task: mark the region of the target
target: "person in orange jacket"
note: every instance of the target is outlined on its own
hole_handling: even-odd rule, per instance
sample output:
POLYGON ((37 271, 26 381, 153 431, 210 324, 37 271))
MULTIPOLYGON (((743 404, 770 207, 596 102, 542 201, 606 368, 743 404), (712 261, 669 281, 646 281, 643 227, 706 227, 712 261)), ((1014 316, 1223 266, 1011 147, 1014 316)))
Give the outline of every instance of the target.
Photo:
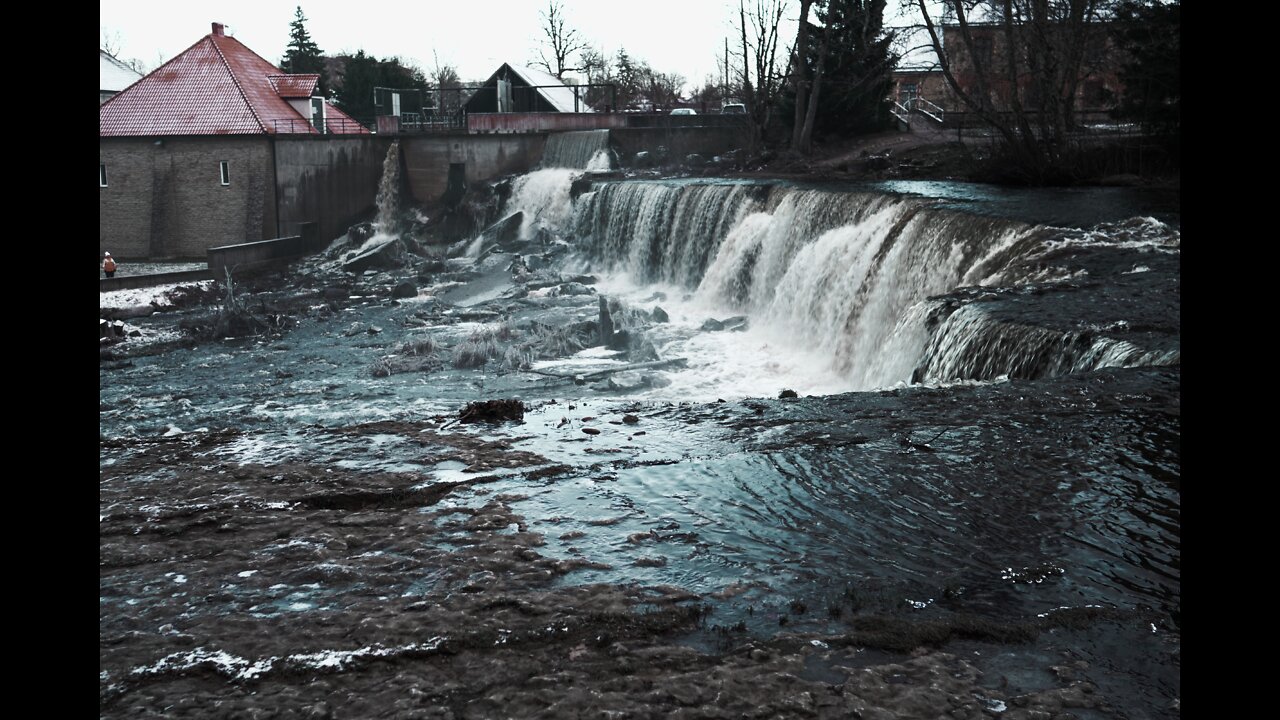
POLYGON ((107 278, 113 277, 116 269, 116 263, 109 252, 105 252, 102 267, 107 278))

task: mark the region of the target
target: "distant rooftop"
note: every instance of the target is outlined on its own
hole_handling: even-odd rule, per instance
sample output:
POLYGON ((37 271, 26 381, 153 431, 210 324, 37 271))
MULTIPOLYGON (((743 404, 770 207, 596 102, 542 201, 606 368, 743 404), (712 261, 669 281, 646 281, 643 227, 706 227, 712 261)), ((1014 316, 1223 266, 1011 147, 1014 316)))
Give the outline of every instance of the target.
POLYGON ((118 92, 123 90, 141 78, 142 74, 136 71, 104 50, 100 50, 100 90, 118 92))
MULTIPOLYGON (((320 77, 314 74, 289 75, 223 32, 223 25, 214 22, 213 32, 100 106, 100 136, 249 135, 274 134, 278 132, 317 132, 287 99, 309 97, 320 77)), ((326 101, 325 111, 329 126, 345 134, 369 132, 326 101)))

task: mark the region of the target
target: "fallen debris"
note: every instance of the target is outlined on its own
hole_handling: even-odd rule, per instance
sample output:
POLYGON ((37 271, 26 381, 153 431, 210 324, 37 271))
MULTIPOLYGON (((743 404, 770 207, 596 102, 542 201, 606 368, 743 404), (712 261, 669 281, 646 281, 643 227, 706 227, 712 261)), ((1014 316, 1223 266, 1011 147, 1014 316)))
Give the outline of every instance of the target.
POLYGON ((499 423, 508 421, 523 422, 525 407, 522 401, 515 399, 498 400, 478 401, 470 403, 460 412, 457 422, 470 423, 484 422, 491 423, 499 423))

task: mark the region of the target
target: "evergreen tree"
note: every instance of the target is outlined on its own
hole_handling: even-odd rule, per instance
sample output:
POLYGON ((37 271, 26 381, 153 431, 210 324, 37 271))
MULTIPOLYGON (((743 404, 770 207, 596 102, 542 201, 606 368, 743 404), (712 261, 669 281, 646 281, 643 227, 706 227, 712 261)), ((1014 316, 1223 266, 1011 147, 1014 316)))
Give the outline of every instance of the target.
MULTIPOLYGON (((420 68, 396 58, 381 60, 361 49, 354 55, 337 57, 336 63, 342 67, 341 80, 336 82, 334 103, 344 112, 361 122, 371 123, 375 115, 389 113, 388 107, 375 107, 375 88, 379 87, 403 90, 424 90, 428 83, 424 73, 420 68)), ((410 101, 406 95, 402 110, 421 111, 421 107, 408 105, 410 101)))
POLYGON ((1125 0, 1119 4, 1112 28, 1113 36, 1124 53, 1119 75, 1124 87, 1117 116, 1140 122, 1147 133, 1167 138, 1173 147, 1178 147, 1180 131, 1180 2, 1158 2, 1154 0, 1125 0))
POLYGON ((290 23, 290 41, 281 65, 286 72, 295 74, 304 73, 317 73, 321 75, 319 93, 328 96, 328 83, 325 77, 325 60, 320 49, 310 36, 305 26, 306 19, 300 6, 296 6, 295 20, 290 23))
MULTIPOLYGON (((892 83, 890 75, 897 60, 890 49, 893 36, 884 30, 883 19, 886 0, 827 0, 814 3, 817 25, 810 24, 808 50, 804 58, 807 78, 814 78, 820 61, 822 65, 819 100, 814 121, 814 136, 850 136, 886 128, 893 124, 887 99, 892 83), (825 44, 826 57, 819 57, 825 44)), ((781 102, 781 118, 795 117, 796 91, 791 87, 781 102)))

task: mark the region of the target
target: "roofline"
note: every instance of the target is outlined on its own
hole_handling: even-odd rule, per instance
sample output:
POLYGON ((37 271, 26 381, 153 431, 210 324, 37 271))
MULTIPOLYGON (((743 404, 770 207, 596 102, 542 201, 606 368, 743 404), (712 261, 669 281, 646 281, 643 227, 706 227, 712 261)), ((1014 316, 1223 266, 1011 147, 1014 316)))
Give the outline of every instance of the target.
MULTIPOLYGON (((266 134, 271 134, 265 125, 245 92, 236 72, 231 67, 214 38, 214 34, 212 32, 202 38, 202 40, 208 39, 231 76, 234 84, 253 117, 258 124, 262 132, 266 134)), ((239 42, 242 47, 261 59, 266 60, 239 42)), ((232 36, 230 40, 236 40, 232 36)), ((221 37, 228 37, 225 34, 221 37)), ((275 67, 273 63, 271 67, 275 67)))
POLYGON ((132 87, 132 85, 161 70, 188 52, 206 38, 202 37, 181 52, 176 54, 171 58, 150 72, 145 74, 129 86, 123 89, 99 106, 103 107, 111 102, 126 90, 132 87))

